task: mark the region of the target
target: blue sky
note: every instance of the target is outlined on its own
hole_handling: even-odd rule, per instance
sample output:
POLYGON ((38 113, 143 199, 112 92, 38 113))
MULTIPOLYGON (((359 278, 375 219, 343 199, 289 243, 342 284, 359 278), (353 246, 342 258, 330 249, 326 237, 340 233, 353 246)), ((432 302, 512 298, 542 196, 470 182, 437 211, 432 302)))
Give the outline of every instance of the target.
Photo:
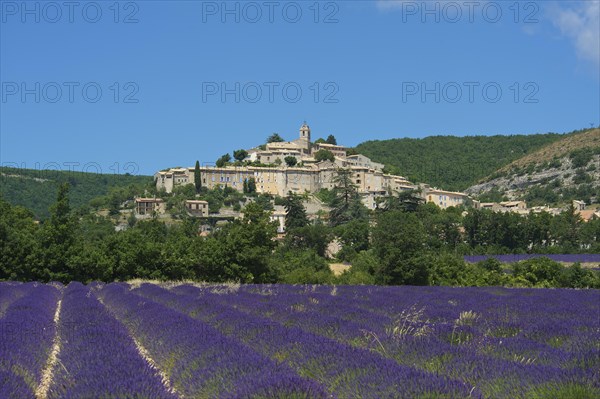
POLYGON ((148 1, 45 2, 0 0, 0 164, 8 166, 149 174, 166 167, 211 162, 224 153, 261 144, 273 131, 294 140, 304 119, 311 125, 313 138, 334 134, 340 143, 352 146, 366 140, 437 135, 514 134, 569 131, 600 124, 600 1, 573 2, 457 1, 260 1, 256 2, 148 1))

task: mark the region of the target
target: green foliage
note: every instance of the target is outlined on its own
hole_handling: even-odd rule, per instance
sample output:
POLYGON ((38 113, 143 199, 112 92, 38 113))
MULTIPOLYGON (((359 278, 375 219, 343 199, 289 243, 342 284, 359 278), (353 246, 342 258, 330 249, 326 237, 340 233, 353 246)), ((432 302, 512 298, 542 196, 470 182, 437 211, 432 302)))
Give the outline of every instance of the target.
POLYGON ((334 199, 330 202, 331 210, 329 216, 329 222, 331 226, 337 226, 348 222, 351 220, 365 220, 368 216, 368 209, 364 206, 358 193, 357 187, 353 184, 351 175, 352 171, 349 169, 338 169, 336 176, 334 178, 334 199))
POLYGON ((566 268, 561 268, 561 273, 556 279, 557 286, 567 288, 576 288, 580 289, 589 288, 600 288, 600 273, 595 273, 591 270, 582 268, 579 263, 575 263, 566 268))
POLYGON ((355 219, 357 220, 352 220, 345 224, 337 226, 334 230, 334 234, 338 237, 342 245, 342 250, 336 255, 339 259, 352 262, 359 252, 369 250, 369 224, 367 220, 355 219))
POLYGON ((290 192, 289 193, 285 200, 284 205, 286 212, 285 225, 286 231, 290 231, 297 228, 301 228, 306 226, 309 222, 306 213, 301 197, 290 192))
POLYGON ((284 142, 285 141, 278 133, 274 133, 268 137, 266 141, 268 143, 280 142, 284 142))
POLYGON ((352 261, 351 268, 338 277, 338 284, 373 285, 377 283, 374 275, 376 270, 379 268, 379 259, 375 256, 371 250, 358 252, 352 261))
POLYGON ((238 280, 242 282, 271 282, 274 276, 268 265, 268 260, 277 243, 273 240, 276 235, 276 225, 269 221, 269 214, 255 203, 250 203, 244 208, 244 219, 237 219, 216 232, 205 241, 207 245, 203 245, 199 255, 200 261, 199 271, 200 276, 208 281, 221 281, 238 280))
POLYGON ((253 177, 249 179, 247 183, 247 193, 251 194, 256 193, 256 181, 253 177))
POLYGON ((316 197, 326 205, 331 205, 335 199, 335 191, 333 190, 326 189, 322 189, 315 193, 316 197))
POLYGON ((288 167, 292 167, 296 165, 298 161, 296 157, 292 156, 286 156, 284 159, 285 162, 288 167))
POLYGON ((538 286, 545 287, 556 286, 561 273, 562 267, 559 263, 544 257, 542 257, 515 263, 513 266, 513 278, 525 280, 528 286, 538 286))
MULTIPOLYGON (((218 186, 211 190, 203 189, 200 195, 189 198, 179 198, 175 200, 175 203, 182 204, 184 199, 190 199, 194 198, 207 201, 209 206, 209 213, 219 213, 221 208, 225 206, 240 207, 239 203, 244 200, 244 194, 231 187, 226 187, 218 186)), ((169 199, 170 202, 173 199, 169 199)))
POLYGON ((221 157, 217 159, 216 164, 216 166, 221 168, 222 167, 227 166, 225 165, 231 161, 231 155, 228 153, 221 156, 221 157))
POLYGON ((334 277, 326 261, 313 250, 290 250, 286 251, 278 251, 271 260, 272 268, 277 270, 279 281, 290 284, 329 284, 334 282, 334 277))
POLYGON ((442 250, 455 250, 463 241, 463 237, 461 231, 461 227, 463 219, 462 214, 462 210, 458 208, 450 208, 443 210, 432 203, 427 203, 419 206, 417 209, 417 215, 422 222, 427 234, 427 245, 429 248, 437 251, 442 250))
POLYGON ((504 201, 508 199, 498 188, 499 187, 494 187, 489 191, 487 192, 480 195, 479 194, 478 200, 482 202, 494 202, 498 203, 504 201))
POLYGON ((395 194, 390 191, 386 196, 377 198, 377 210, 384 211, 400 210, 406 212, 415 212, 421 204, 425 202, 416 190, 408 190, 395 193, 395 194))
POLYGON ((327 161, 334 162, 335 158, 334 154, 330 151, 326 149, 319 149, 314 155, 315 160, 318 162, 327 161))
POLYGON ((248 156, 248 152, 247 151, 243 149, 238 149, 240 150, 234 150, 233 152, 233 156, 236 160, 241 162, 242 161, 248 156))
POLYGON ((372 230, 372 246, 375 254, 380 261, 379 269, 375 271, 377 282, 381 284, 402 284, 421 285, 427 283, 428 275, 425 265, 414 259, 424 250, 426 236, 424 226, 414 213, 407 213, 400 211, 391 211, 378 215, 376 227, 372 230))
POLYGON ((0 280, 5 279, 9 280, 30 279, 36 278, 30 274, 28 268, 32 260, 32 254, 39 252, 39 242, 37 241, 38 227, 34 222, 33 215, 29 210, 20 206, 13 206, 7 202, 0 195, 0 280))
POLYGON ((273 211, 274 209, 273 201, 273 197, 269 194, 258 194, 255 200, 255 204, 265 211, 273 211))
POLYGON ((555 191, 551 185, 550 186, 538 186, 530 187, 525 194, 524 199, 531 206, 537 206, 549 204, 554 204, 559 202, 560 198, 559 194, 555 191))
MULTIPOLYGON (((285 199, 289 216, 288 234, 281 244, 275 240, 277 226, 269 220, 272 197, 260 194, 244 208, 244 218, 218 227, 206 239, 198 236, 200 221, 183 214, 168 225, 157 219, 145 220, 128 219, 129 229, 115 232, 114 219, 91 213, 77 215, 70 206, 68 185, 62 185, 50 212, 51 217, 43 223, 34 223, 33 214, 24 208, 12 205, 0 197, 0 279, 51 281, 110 281, 137 278, 165 280, 189 279, 215 281, 366 284, 395 284, 487 286, 600 288, 600 273, 577 264, 567 267, 544 258, 516 263, 508 273, 498 261, 489 260, 475 264, 465 263, 460 256, 465 253, 576 252, 586 250, 598 253, 600 246, 600 218, 583 223, 572 207, 558 216, 542 213, 525 216, 472 209, 463 217, 461 209, 450 208, 443 210, 431 204, 419 204, 415 211, 393 210, 377 213, 374 221, 364 217, 353 217, 333 227, 319 223, 308 225, 300 197, 291 194, 285 199), (324 258, 327 246, 335 236, 341 244, 339 258, 352 264, 350 269, 337 278, 333 276, 324 258)), ((240 207, 245 197, 230 186, 212 190, 202 189, 200 196, 214 203, 240 207)), ((176 188, 172 198, 196 197, 194 184, 176 188)), ((352 189, 349 185, 345 194, 343 189, 334 191, 336 200, 353 199, 352 189)))
POLYGON ((307 250, 308 249, 312 250, 320 256, 324 258, 328 243, 331 241, 332 236, 331 229, 327 226, 321 223, 315 223, 315 224, 302 227, 298 227, 288 232, 286 236, 284 244, 286 248, 293 249, 307 250))
POLYGON ((391 172, 405 176, 412 180, 424 182, 451 190, 463 190, 476 183, 481 179, 490 175, 500 168, 521 157, 564 137, 557 134, 539 134, 533 135, 498 136, 470 136, 464 137, 442 136, 436 136, 419 139, 408 138, 377 141, 367 141, 357 146, 356 150, 377 162, 383 163, 391 167, 391 172))
POLYGON ((574 168, 579 168, 587 166, 592 159, 595 154, 600 154, 600 147, 593 148, 589 147, 587 148, 583 148, 572 151, 569 155, 571 161, 574 168))
POLYGON ((56 202, 50 209, 50 219, 43 224, 40 233, 41 241, 40 252, 37 258, 38 262, 35 266, 35 274, 41 279, 45 281, 55 280, 63 282, 68 282, 71 275, 69 257, 74 254, 76 235, 76 229, 77 223, 71 211, 69 196, 69 187, 68 183, 64 183, 59 188, 56 202))
POLYGON ((61 184, 68 183, 70 187, 70 204, 75 209, 80 208, 94 200, 97 207, 107 207, 110 201, 114 202, 118 200, 122 202, 133 197, 137 193, 142 193, 146 190, 152 191, 156 189, 151 176, 141 176, 87 173, 70 171, 23 169, 0 167, 0 190, 5 200, 14 205, 20 205, 33 211, 35 218, 39 220, 49 218, 49 209, 55 200, 61 184), (108 195, 112 195, 109 201, 108 195))
POLYGON ((573 178, 573 183, 576 184, 590 183, 594 180, 592 176, 586 173, 587 172, 583 169, 577 169, 573 178))
POLYGON ((330 134, 325 141, 327 144, 336 145, 337 145, 337 141, 335 137, 335 136, 330 134))

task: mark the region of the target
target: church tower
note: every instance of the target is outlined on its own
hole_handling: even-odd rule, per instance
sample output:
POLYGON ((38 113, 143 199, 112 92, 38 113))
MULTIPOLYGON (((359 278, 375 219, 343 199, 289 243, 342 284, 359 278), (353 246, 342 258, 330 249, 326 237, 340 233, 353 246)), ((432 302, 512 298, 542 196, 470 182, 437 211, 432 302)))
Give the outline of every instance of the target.
POLYGON ((302 143, 303 147, 303 152, 306 154, 310 154, 311 133, 310 128, 305 121, 302 126, 301 125, 300 132, 299 141, 302 143))

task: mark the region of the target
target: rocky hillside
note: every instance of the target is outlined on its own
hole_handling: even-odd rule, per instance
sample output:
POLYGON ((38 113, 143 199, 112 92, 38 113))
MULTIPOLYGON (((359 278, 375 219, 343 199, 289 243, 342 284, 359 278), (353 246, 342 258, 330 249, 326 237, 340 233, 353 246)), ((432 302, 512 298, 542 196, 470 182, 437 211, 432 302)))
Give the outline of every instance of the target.
POLYGON ((503 199, 524 199, 531 205, 555 204, 564 203, 574 199, 582 199, 589 203, 600 202, 600 129, 593 129, 566 136, 560 140, 549 144, 506 165, 488 177, 465 191, 483 200, 496 201, 503 199))

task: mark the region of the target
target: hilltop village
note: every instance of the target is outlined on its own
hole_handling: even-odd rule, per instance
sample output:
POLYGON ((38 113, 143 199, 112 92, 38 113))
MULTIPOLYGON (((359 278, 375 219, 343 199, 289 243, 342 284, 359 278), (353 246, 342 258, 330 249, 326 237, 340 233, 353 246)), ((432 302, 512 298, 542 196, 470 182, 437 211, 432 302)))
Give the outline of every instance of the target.
MULTIPOLYGON (((201 185, 210 189, 227 186, 242 192, 249 183, 255 185, 257 193, 284 197, 290 192, 297 194, 313 194, 323 189, 334 189, 334 176, 339 169, 351 170, 352 182, 356 186, 365 206, 370 209, 375 209, 377 205, 376 199, 389 193, 411 190, 420 190, 420 194, 426 202, 432 202, 443 208, 462 205, 469 199, 467 194, 432 188, 425 184, 415 185, 404 177, 385 173, 383 164, 378 163, 361 154, 353 154, 349 148, 333 143, 328 143, 321 139, 315 142, 311 142, 311 129, 305 122, 300 129, 298 139, 291 141, 274 141, 245 151, 243 159, 236 164, 217 166, 200 166, 201 185)), ((157 190, 163 190, 169 193, 176 187, 194 183, 195 167, 173 168, 157 172, 155 178, 157 190)))
MULTIPOLYGON (((265 144, 246 150, 233 151, 234 159, 227 153, 214 164, 195 167, 179 167, 162 170, 155 173, 154 178, 158 193, 172 194, 177 188, 195 185, 197 172, 200 180, 199 184, 206 189, 225 188, 233 189, 241 194, 251 193, 276 197, 284 197, 291 193, 303 196, 307 212, 311 218, 326 217, 327 206, 317 197, 320 192, 334 189, 336 176, 340 170, 348 171, 352 182, 366 208, 373 210, 377 209, 379 201, 387 195, 410 191, 427 203, 432 203, 443 209, 462 206, 495 211, 516 213, 524 216, 530 213, 546 212, 557 215, 566 208, 535 207, 530 209, 524 201, 510 201, 495 203, 479 201, 462 192, 450 191, 432 187, 425 183, 416 184, 401 176, 385 173, 385 165, 376 162, 352 149, 339 144, 333 135, 312 141, 310 126, 305 123, 300 127, 298 138, 291 141, 285 141, 277 134, 273 134, 265 144)), ((240 209, 211 209, 208 202, 201 199, 187 199, 182 206, 189 215, 197 217, 235 218, 243 215, 240 209)), ((135 199, 135 216, 141 218, 164 214, 167 208, 165 200, 159 197, 135 199)), ((585 221, 598 216, 598 210, 586 210, 582 201, 574 201, 573 206, 585 221)), ((286 211, 282 205, 273 206, 272 219, 279 222, 281 233, 284 229, 286 211)))

